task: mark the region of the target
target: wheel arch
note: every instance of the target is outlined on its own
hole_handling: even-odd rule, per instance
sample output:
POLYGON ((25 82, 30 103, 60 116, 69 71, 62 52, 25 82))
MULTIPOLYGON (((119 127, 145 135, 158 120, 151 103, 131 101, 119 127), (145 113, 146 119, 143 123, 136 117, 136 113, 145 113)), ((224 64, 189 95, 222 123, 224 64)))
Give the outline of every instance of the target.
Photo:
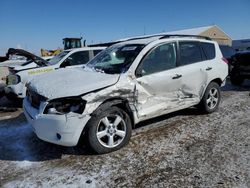
POLYGON ((216 79, 211 80, 209 84, 208 85, 213 82, 217 83, 220 87, 221 86, 223 82, 220 78, 216 78, 216 79))
POLYGON ((126 112, 130 118, 133 129, 135 126, 135 121, 132 109, 130 108, 129 101, 127 99, 120 97, 111 97, 113 98, 109 98, 105 100, 98 106, 96 110, 91 113, 91 116, 96 115, 99 113, 100 113, 100 109, 104 110, 107 109, 112 106, 115 106, 120 108, 126 112))
POLYGON ((210 83, 211 84, 213 82, 217 83, 219 86, 220 88, 223 82, 220 78, 216 78, 212 80, 206 85, 206 86, 203 91, 201 96, 200 97, 201 100, 204 95, 206 90, 210 83))

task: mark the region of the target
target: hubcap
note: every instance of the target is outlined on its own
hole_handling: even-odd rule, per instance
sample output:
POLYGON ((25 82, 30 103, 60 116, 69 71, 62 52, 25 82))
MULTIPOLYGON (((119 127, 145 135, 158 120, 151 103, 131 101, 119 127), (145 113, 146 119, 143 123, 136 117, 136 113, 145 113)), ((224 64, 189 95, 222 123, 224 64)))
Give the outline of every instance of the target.
POLYGON ((208 108, 211 109, 215 108, 218 102, 219 97, 218 90, 215 88, 211 88, 207 97, 207 102, 206 100, 208 108))
POLYGON ((97 138, 100 144, 105 147, 112 148, 118 146, 122 142, 126 135, 126 126, 125 122, 122 118, 121 116, 117 115, 109 115, 111 116, 107 116, 101 119, 98 124, 97 131, 96 136, 97 134, 97 138))

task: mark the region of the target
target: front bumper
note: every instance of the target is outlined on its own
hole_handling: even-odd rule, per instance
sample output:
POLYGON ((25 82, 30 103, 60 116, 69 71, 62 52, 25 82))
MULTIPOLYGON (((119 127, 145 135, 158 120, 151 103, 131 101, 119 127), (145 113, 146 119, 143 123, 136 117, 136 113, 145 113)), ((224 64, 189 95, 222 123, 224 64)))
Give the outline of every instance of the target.
POLYGON ((23 101, 23 107, 24 113, 28 121, 32 126, 33 130, 40 139, 48 142, 60 145, 67 146, 73 146, 77 145, 78 142, 81 135, 82 131, 90 118, 90 116, 88 115, 83 115, 72 113, 71 113, 64 115, 60 115, 44 114, 38 111, 41 111, 31 106, 26 97, 23 101))

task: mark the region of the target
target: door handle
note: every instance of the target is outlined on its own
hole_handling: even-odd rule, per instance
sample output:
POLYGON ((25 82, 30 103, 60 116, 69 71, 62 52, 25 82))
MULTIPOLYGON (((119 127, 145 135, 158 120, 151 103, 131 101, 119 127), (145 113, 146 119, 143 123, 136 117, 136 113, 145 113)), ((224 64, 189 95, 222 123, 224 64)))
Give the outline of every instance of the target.
POLYGON ((178 79, 182 77, 182 75, 178 74, 177 74, 173 77, 171 78, 174 79, 178 79))
POLYGON ((211 70, 213 68, 211 67, 207 67, 206 70, 207 71, 211 70))

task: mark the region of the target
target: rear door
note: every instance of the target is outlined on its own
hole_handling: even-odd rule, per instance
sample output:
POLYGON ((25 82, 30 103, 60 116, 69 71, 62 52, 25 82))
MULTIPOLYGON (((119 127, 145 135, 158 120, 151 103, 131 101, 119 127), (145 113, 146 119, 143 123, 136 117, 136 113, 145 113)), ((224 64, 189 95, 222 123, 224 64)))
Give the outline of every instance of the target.
MULTIPOLYGON (((191 106, 197 104, 200 100, 208 83, 209 79, 209 72, 212 71, 213 67, 211 63, 208 59, 202 47, 202 46, 201 42, 195 41, 180 41, 179 44, 179 60, 178 65, 180 73, 182 76, 182 81, 180 89, 181 95, 180 99, 184 102, 185 107, 191 106)), ((213 55, 210 54, 212 57, 213 55)))

